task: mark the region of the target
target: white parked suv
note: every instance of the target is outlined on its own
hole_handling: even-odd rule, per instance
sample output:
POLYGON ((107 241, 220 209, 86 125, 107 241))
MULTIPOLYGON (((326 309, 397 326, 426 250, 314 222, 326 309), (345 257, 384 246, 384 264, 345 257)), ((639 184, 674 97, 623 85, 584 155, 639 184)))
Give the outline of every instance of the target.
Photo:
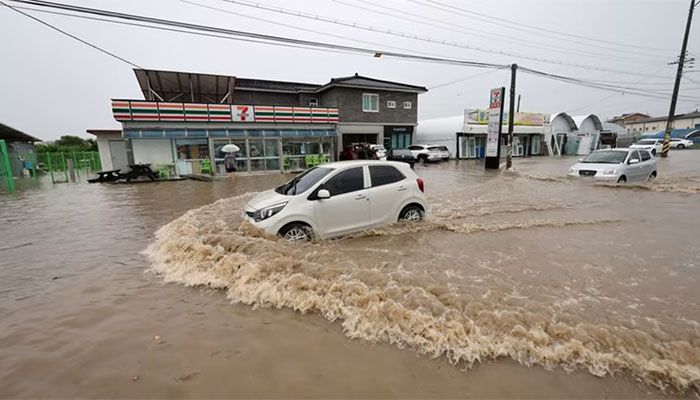
POLYGON ((663 139, 642 139, 629 147, 631 148, 648 150, 654 157, 658 153, 662 153, 663 139))
MULTIPOLYGON (((436 145, 422 144, 416 144, 408 147, 407 149, 410 150, 418 162, 437 162, 443 160, 444 154, 440 151, 436 145)), ((449 158, 449 151, 447 154, 447 158, 449 158)))
POLYGON ((391 224, 401 220, 418 221, 423 219, 427 209, 424 193, 424 183, 406 163, 374 160, 359 160, 329 163, 309 169, 283 185, 263 192, 254 197, 244 205, 244 217, 254 226, 292 241, 316 238, 325 239, 340 236, 370 228, 391 224))
POLYGON ((605 181, 621 183, 634 181, 651 179, 657 177, 656 160, 648 150, 628 148, 616 148, 612 149, 597 150, 593 152, 569 169, 568 176, 573 177, 589 177, 598 181, 605 181))

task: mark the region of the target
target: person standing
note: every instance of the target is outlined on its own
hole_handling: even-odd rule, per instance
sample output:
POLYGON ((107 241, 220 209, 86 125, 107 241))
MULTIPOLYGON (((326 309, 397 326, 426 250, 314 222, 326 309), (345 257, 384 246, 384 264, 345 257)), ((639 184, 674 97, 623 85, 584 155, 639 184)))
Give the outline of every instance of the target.
POLYGON ((225 154, 224 160, 224 164, 225 168, 228 173, 237 171, 236 170, 236 161, 234 153, 230 152, 225 154))

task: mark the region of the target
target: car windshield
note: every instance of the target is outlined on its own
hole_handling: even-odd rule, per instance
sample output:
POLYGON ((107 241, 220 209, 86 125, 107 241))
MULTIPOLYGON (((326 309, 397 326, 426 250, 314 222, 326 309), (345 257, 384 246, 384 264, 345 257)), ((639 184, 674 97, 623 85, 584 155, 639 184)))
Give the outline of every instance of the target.
POLYGON ((276 192, 285 195, 290 195, 290 196, 303 193, 308 190, 317 183, 324 177, 330 173, 333 169, 324 167, 315 167, 305 171, 291 180, 275 189, 276 192))
POLYGON ((656 143, 656 140, 648 139, 644 140, 640 140, 637 144, 647 145, 651 145, 656 143))
POLYGON ((602 151, 598 152, 594 152, 580 162, 584 163, 601 163, 618 164, 624 162, 627 155, 627 151, 602 151))

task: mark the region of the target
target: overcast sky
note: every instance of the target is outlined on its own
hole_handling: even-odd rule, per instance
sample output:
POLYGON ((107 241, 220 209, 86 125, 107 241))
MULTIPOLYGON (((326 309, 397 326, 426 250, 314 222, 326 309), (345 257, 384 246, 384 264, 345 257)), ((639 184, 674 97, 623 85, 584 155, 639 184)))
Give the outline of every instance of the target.
MULTIPOLYGON (((643 90, 671 92, 676 67, 667 65, 678 56, 689 4, 687 0, 435 0, 453 7, 449 13, 428 0, 384 0, 380 2, 360 0, 323 0, 296 2, 276 0, 252 0, 264 5, 304 12, 483 49, 479 51, 432 43, 264 11, 219 0, 187 0, 241 14, 235 15, 175 0, 55 0, 67 3, 234 29, 362 47, 409 52, 501 64, 513 63, 557 74, 592 80, 633 84, 643 90), (508 28, 492 17, 602 41, 598 42, 512 25, 508 28), (455 7, 488 15, 477 19, 455 7), (566 63, 583 65, 579 67, 561 65, 566 63), (619 72, 599 71, 594 68, 614 70, 619 72), (499 50, 510 55, 493 54, 499 50)), ((222 74, 242 77, 320 83, 353 73, 431 88, 475 75, 483 75, 434 89, 419 97, 419 119, 458 115, 466 108, 486 108, 489 88, 509 85, 509 71, 489 72, 475 68, 289 48, 146 29, 34 12, 29 13, 145 68, 222 74)), ((119 128, 110 110, 110 98, 143 98, 131 67, 0 5, 0 55, 0 122, 49 141, 67 133, 87 137, 86 129, 119 128)), ((575 114, 593 113, 605 118, 625 112, 644 112, 659 116, 668 112, 669 100, 615 94, 519 73, 517 91, 522 96, 521 111, 550 113, 565 111, 575 114)), ((693 98, 679 101, 677 113, 692 111, 700 106, 700 58, 681 86, 681 95, 693 98)), ((696 12, 695 29, 691 30, 689 49, 692 56, 700 57, 699 17, 696 12)))

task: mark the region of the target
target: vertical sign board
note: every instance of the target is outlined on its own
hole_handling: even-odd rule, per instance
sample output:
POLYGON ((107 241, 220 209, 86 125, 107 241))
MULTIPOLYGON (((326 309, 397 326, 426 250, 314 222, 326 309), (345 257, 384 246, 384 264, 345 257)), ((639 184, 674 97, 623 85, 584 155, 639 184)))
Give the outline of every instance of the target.
POLYGON ((500 162, 500 138, 502 131, 503 105, 503 95, 505 91, 505 87, 492 89, 490 93, 489 110, 489 116, 487 132, 485 167, 487 169, 498 169, 500 162))

